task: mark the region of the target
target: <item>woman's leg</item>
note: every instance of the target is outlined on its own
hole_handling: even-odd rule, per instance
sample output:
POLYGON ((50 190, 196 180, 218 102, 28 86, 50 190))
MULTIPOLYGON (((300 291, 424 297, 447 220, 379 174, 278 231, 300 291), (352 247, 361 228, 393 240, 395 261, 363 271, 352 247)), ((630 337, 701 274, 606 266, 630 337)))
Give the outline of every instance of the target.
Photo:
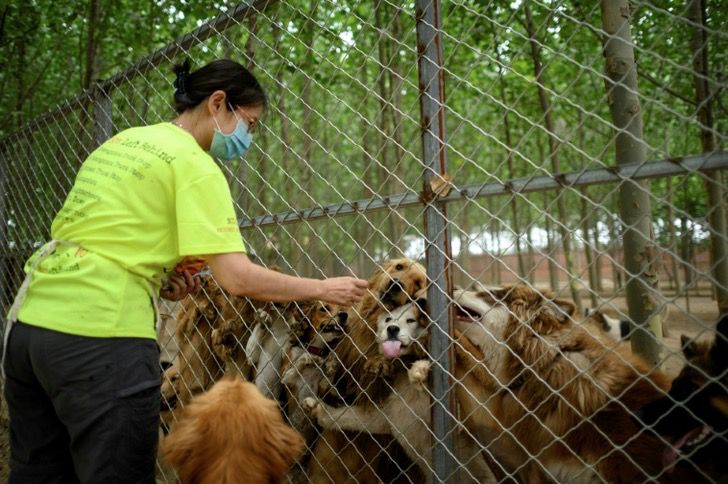
POLYGON ((10 420, 10 441, 11 451, 9 484, 28 483, 73 483, 78 481, 75 475, 72 458, 69 449, 69 436, 65 427, 58 418, 52 403, 34 374, 30 358, 30 348, 33 343, 31 337, 32 331, 29 326, 18 324, 13 327, 8 344, 5 366, 6 378, 4 389, 10 420))
POLYGON ((82 483, 96 482, 113 483, 153 483, 154 479, 159 419, 161 375, 158 346, 154 340, 135 338, 92 338, 65 334, 28 326, 33 333, 34 344, 30 347, 30 361, 39 382, 51 400, 56 414, 67 430, 71 455, 76 474, 82 483))

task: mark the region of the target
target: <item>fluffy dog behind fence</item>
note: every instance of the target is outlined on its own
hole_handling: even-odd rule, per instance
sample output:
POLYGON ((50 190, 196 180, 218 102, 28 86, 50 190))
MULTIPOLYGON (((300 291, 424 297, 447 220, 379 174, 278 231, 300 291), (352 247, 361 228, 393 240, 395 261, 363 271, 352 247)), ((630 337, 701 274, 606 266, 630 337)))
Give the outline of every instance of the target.
POLYGON ((685 469, 694 474, 694 483, 709 478, 717 482, 728 482, 728 465, 725 460, 728 455, 728 314, 717 323, 715 339, 711 342, 693 341, 683 335, 680 340, 687 363, 672 384, 668 395, 642 409, 639 414, 641 420, 670 443, 662 453, 662 462, 668 475, 673 475, 678 470, 685 469))
MULTIPOLYGON (((345 402, 351 404, 361 401, 382 402, 391 392, 392 361, 380 353, 376 338, 376 327, 379 316, 390 310, 412 302, 416 293, 427 287, 427 278, 424 266, 412 260, 403 258, 384 261, 369 279, 369 292, 359 304, 349 312, 347 334, 326 359, 326 377, 322 380, 319 392, 319 397, 338 405, 345 402)), ((343 476, 349 475, 358 482, 392 482, 400 473, 396 469, 406 469, 405 481, 419 482, 413 474, 419 474, 419 468, 410 466, 408 457, 390 436, 328 430, 323 432, 315 445, 309 467, 309 478, 316 484, 337 482, 343 476), (385 474, 392 471, 392 477, 385 474)))
POLYGON ((284 422, 277 403, 264 397, 254 385, 236 376, 226 376, 206 392, 194 398, 182 411, 178 422, 174 424, 170 433, 163 441, 161 450, 165 458, 177 471, 182 482, 186 484, 266 484, 282 482, 287 471, 302 452, 304 443, 300 435, 284 422))
POLYGON ((611 348, 607 342, 591 334, 573 322, 574 306, 570 301, 558 299, 547 293, 540 293, 526 286, 516 285, 476 293, 471 299, 461 298, 456 324, 456 394, 463 413, 468 416, 465 424, 496 459, 502 471, 516 474, 525 482, 638 482, 648 480, 663 482, 696 482, 691 475, 678 472, 668 476, 661 461, 666 444, 636 418, 641 408, 663 397, 670 383, 667 375, 651 367, 624 347, 611 348))

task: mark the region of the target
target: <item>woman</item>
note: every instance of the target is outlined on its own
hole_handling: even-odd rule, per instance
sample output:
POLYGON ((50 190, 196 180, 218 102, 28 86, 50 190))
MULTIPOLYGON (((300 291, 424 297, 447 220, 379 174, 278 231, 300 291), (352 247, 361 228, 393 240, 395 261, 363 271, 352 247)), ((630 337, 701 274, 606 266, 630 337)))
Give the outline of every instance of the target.
POLYGON ((159 350, 156 343, 157 295, 176 301, 200 287, 192 273, 205 261, 222 287, 234 295, 279 302, 316 299, 347 306, 361 299, 368 282, 348 277, 319 280, 292 277, 255 265, 246 256, 225 177, 211 157, 229 161, 244 154, 267 101, 263 89, 251 73, 234 61, 217 60, 190 74, 188 62, 177 68, 175 103, 179 115, 173 122, 128 129, 111 138, 89 156, 80 169, 74 185, 51 227, 52 241, 36 252, 26 265, 27 276, 7 319, 16 322, 6 337, 3 368, 6 374, 5 391, 10 417, 11 447, 11 482, 154 482, 160 394, 159 350))

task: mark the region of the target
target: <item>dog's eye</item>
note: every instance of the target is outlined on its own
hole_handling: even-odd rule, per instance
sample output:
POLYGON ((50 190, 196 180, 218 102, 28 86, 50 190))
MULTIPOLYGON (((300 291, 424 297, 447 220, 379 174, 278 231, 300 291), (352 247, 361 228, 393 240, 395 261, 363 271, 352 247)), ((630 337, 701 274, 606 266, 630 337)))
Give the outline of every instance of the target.
POLYGON ((396 265, 395 270, 403 270, 404 268, 403 264, 400 263, 396 265))
POLYGON ((319 310, 320 312, 324 313, 328 312, 327 311, 325 307, 321 307, 319 310))
POLYGON ((410 318, 408 318, 407 321, 408 324, 411 324, 416 323, 416 319, 410 318))
POLYGON ((389 322, 393 320, 392 319, 391 317, 387 317, 386 319, 385 317, 385 322, 389 322))

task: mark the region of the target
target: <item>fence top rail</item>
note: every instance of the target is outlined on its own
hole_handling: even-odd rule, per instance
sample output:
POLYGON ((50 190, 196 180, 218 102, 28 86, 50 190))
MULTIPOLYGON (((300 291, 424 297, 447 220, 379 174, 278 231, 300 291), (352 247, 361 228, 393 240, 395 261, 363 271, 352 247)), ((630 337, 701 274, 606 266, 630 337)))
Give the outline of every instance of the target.
POLYGON ((141 75, 197 45, 237 24, 250 14, 265 9, 277 0, 246 0, 202 25, 196 29, 181 36, 152 53, 130 67, 114 75, 109 79, 97 81, 95 85, 83 91, 76 97, 62 101, 57 107, 35 118, 22 127, 0 139, 0 151, 13 140, 25 135, 28 135, 40 127, 67 114, 87 102, 93 99, 97 92, 108 92, 141 75))
MULTIPOLYGON (((621 165, 617 167, 582 170, 548 176, 534 176, 488 183, 465 185, 453 188, 449 195, 438 199, 447 202, 453 202, 468 199, 507 195, 513 193, 528 193, 609 183, 616 183, 626 180, 638 180, 717 170, 728 169, 728 152, 722 152, 674 158, 645 163, 621 165)), ((419 193, 401 193, 391 195, 289 211, 244 219, 239 224, 240 228, 256 227, 296 223, 333 217, 368 213, 388 209, 401 209, 426 204, 419 193)))

